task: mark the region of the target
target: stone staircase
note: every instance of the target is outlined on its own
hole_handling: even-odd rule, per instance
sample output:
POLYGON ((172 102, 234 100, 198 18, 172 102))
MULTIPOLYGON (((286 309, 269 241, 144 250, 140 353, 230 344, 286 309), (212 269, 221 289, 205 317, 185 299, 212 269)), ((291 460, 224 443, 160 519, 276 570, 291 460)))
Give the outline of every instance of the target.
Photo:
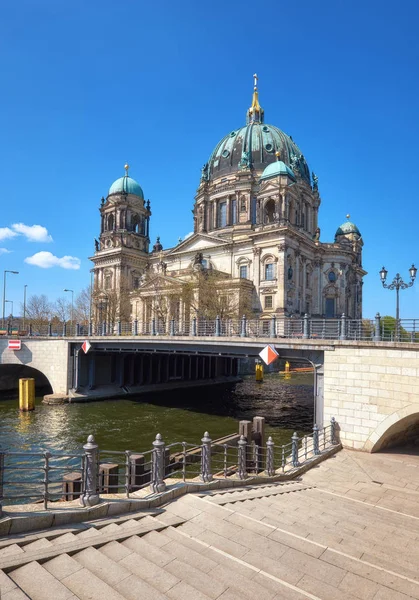
POLYGON ((357 491, 361 496, 357 498, 346 495, 340 481, 332 491, 317 486, 313 479, 186 495, 156 511, 146 511, 0 540, 0 600, 20 600, 26 598, 37 600, 159 600, 166 598, 185 600, 281 600, 355 600, 394 600, 419 599, 419 519, 416 494, 408 491, 391 490, 368 481, 353 482, 347 492, 357 491))

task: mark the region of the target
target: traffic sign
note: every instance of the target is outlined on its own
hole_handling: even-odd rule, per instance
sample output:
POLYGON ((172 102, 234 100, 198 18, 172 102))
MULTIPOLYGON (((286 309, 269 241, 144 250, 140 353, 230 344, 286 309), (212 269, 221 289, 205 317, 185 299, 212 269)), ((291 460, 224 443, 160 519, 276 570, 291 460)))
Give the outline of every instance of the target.
POLYGON ((21 350, 21 340, 11 339, 9 339, 8 342, 8 349, 15 350, 21 350))
POLYGON ((259 354, 259 355, 265 363, 265 364, 269 365, 273 362, 278 358, 279 354, 276 350, 272 345, 267 345, 259 354))
POLYGON ((81 347, 85 354, 87 354, 91 347, 91 343, 87 340, 85 340, 82 345, 81 347))

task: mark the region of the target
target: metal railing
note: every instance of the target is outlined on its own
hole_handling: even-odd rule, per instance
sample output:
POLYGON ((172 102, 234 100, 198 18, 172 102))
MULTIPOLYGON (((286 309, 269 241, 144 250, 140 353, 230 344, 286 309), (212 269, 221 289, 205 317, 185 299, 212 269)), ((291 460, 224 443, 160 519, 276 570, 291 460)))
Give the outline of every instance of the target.
POLYGON ((100 494, 118 494, 128 498, 138 490, 149 487, 152 494, 165 492, 167 482, 174 479, 185 483, 191 481, 204 483, 219 479, 236 479, 243 480, 255 475, 268 479, 294 471, 301 465, 311 461, 338 443, 336 422, 333 417, 330 424, 319 429, 315 424, 312 434, 299 437, 295 432, 288 444, 276 445, 270 436, 265 444, 258 445, 241 435, 236 444, 213 442, 206 431, 198 446, 182 441, 166 445, 160 434, 156 436, 152 449, 141 452, 100 450, 93 436, 89 436, 80 453, 22 452, 0 451, 0 517, 2 504, 40 502, 47 509, 57 501, 78 499, 83 506, 92 506, 100 502, 100 494))
MULTIPOLYGON (((29 326, 27 331, 15 331, 13 336, 53 338, 105 336, 109 337, 164 336, 231 337, 301 339, 314 339, 419 343, 419 319, 400 319, 398 328, 394 319, 382 318, 378 313, 374 319, 349 319, 344 314, 339 318, 312 318, 307 315, 299 317, 273 317, 266 319, 248 319, 245 315, 240 319, 223 319, 219 316, 214 319, 196 318, 186 320, 154 318, 149 321, 124 321, 81 324, 57 324, 47 323, 29 326)), ((13 334, 3 329, 1 335, 5 336, 13 334)))

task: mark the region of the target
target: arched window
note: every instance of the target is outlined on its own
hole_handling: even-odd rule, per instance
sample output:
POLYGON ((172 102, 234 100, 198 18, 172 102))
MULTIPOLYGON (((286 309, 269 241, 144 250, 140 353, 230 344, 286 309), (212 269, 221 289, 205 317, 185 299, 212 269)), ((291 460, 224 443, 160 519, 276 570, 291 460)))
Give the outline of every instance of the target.
POLYGON ((219 203, 218 208, 218 227, 225 227, 227 223, 227 205, 225 201, 219 203))
POLYGON ((275 204, 274 200, 270 199, 265 205, 264 214, 264 222, 267 223, 273 223, 275 220, 275 204))
POLYGON ((266 263, 265 264, 264 272, 265 276, 265 280, 269 281, 274 279, 274 263, 270 262, 268 262, 266 263))
POLYGON ((107 229, 108 231, 112 231, 114 228, 114 216, 112 213, 108 216, 107 225, 107 229))
POLYGON ((241 279, 247 279, 248 275, 248 266, 246 265, 240 265, 239 270, 239 275, 241 279))

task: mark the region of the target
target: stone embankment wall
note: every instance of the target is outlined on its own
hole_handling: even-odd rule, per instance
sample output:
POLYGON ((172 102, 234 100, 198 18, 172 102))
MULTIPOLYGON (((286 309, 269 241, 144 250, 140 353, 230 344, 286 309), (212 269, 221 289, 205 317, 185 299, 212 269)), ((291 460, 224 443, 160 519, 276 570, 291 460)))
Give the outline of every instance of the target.
MULTIPOLYGON (((23 365, 36 369, 46 376, 51 386, 54 393, 66 393, 69 385, 69 375, 71 370, 69 368, 69 343, 65 340, 38 340, 33 338, 29 340, 22 340, 22 346, 21 350, 8 350, 8 339, 0 339, 0 390, 3 375, 5 383, 9 380, 7 365, 23 365)), ((21 376, 30 377, 35 375, 29 372, 21 376)))
POLYGON ((402 443, 409 437, 411 441, 419 432, 419 345, 413 345, 409 348, 388 348, 387 344, 372 344, 361 348, 350 345, 336 346, 334 351, 325 351, 324 376, 324 417, 327 422, 333 415, 340 426, 340 435, 343 446, 361 450, 376 451, 390 444, 402 443))

